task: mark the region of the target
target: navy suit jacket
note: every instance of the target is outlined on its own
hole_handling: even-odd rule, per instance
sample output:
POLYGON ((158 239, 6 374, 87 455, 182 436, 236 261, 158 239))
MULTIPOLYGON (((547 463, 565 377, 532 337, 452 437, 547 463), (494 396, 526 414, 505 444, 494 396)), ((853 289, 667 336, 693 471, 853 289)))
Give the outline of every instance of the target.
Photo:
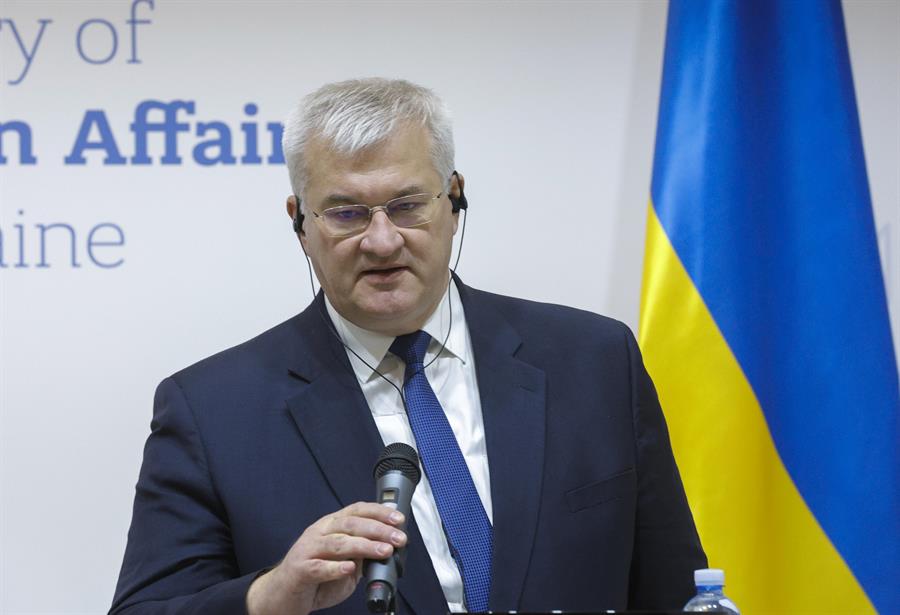
MULTIPOLYGON (((693 594, 692 570, 707 566, 671 452, 662 412, 631 332, 620 322, 578 310, 508 298, 459 286, 474 350, 488 455, 493 506, 494 551, 490 609, 507 610, 680 608, 693 594)), ((111 613, 244 613, 247 588, 260 570, 275 565, 309 524, 353 502, 373 500, 372 466, 384 444, 342 346, 328 328, 321 294, 303 313, 245 343, 211 357, 164 380, 157 390, 151 429, 136 490, 133 519, 111 613)), ((446 601, 414 521, 410 520, 406 573, 399 584, 399 613, 427 615, 446 613, 446 601)), ((337 615, 366 612, 360 586, 351 598, 326 612, 337 615)))

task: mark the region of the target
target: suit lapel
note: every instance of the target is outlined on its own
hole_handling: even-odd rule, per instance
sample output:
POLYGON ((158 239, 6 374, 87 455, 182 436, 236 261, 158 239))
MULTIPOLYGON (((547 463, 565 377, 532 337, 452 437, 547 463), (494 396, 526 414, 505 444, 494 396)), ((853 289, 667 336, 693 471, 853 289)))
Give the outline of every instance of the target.
MULTIPOLYGON (((330 321, 326 321, 324 302, 320 293, 312 304, 298 319, 299 335, 289 368, 291 375, 308 383, 298 394, 287 400, 288 409, 299 430, 301 436, 316 460, 322 473, 343 507, 358 501, 372 501, 374 493, 373 465, 384 446, 381 437, 342 345, 326 327, 331 327, 330 321)), ((444 596, 414 519, 410 519, 407 530, 409 539, 403 577, 399 591, 414 613, 427 614, 447 611, 444 596)))
POLYGON ((382 447, 378 433, 360 390, 354 381, 346 382, 343 372, 333 373, 324 373, 306 386, 301 393, 287 400, 290 412, 299 429, 301 436, 316 459, 322 472, 343 507, 357 501, 371 501, 374 489, 372 475, 372 466, 382 447))
POLYGON ((492 609, 510 609, 518 606, 530 560, 536 530, 541 490, 545 435, 545 375, 543 371, 517 359, 514 355, 521 344, 519 336, 501 314, 497 312, 488 296, 459 285, 474 350, 489 464, 493 512, 494 547, 492 570, 492 584, 489 605, 492 609))

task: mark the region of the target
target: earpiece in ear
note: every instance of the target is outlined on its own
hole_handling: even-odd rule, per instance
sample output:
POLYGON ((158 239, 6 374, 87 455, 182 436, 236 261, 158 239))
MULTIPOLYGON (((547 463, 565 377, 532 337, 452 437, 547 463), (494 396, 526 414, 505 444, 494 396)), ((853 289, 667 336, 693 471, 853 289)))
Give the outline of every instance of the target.
POLYGON ((294 195, 296 207, 293 219, 293 228, 294 232, 298 234, 303 233, 302 226, 304 219, 304 215, 300 211, 300 206, 301 202, 299 198, 295 195, 294 195))
MULTIPOLYGON (((464 194, 462 186, 460 184, 460 191, 459 196, 454 196, 447 194, 452 206, 452 213, 456 214, 461 210, 467 210, 468 207, 467 200, 464 194)), ((456 176, 458 181, 458 172, 454 170, 451 176, 456 176)))

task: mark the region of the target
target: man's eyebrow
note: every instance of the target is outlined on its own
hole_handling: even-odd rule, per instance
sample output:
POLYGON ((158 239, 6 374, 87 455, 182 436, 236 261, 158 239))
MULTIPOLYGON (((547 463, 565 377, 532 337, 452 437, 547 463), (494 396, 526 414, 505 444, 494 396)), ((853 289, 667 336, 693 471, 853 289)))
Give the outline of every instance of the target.
POLYGON ((401 190, 395 192, 395 198, 417 194, 429 193, 429 190, 426 188, 416 184, 412 184, 407 186, 401 190))
MULTIPOLYGON (((365 204, 360 199, 339 193, 335 193, 326 197, 322 202, 323 207, 330 207, 342 205, 348 205, 365 204)), ((417 194, 430 193, 428 189, 418 184, 412 184, 394 192, 394 195, 391 200, 402 197, 417 194)))
POLYGON ((360 204, 359 200, 352 197, 340 194, 331 194, 321 202, 325 206, 347 205, 360 204))

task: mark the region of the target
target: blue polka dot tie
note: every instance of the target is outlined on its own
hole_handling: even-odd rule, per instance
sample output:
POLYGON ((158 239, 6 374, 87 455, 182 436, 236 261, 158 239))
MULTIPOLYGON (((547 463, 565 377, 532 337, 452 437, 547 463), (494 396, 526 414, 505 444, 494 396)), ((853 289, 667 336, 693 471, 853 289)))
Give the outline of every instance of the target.
POLYGON ((444 412, 424 372, 424 357, 431 337, 422 330, 396 338, 390 350, 405 361, 406 368, 403 388, 409 419, 420 456, 442 520, 450 549, 462 576, 467 611, 487 611, 491 583, 492 529, 456 439, 444 412))

